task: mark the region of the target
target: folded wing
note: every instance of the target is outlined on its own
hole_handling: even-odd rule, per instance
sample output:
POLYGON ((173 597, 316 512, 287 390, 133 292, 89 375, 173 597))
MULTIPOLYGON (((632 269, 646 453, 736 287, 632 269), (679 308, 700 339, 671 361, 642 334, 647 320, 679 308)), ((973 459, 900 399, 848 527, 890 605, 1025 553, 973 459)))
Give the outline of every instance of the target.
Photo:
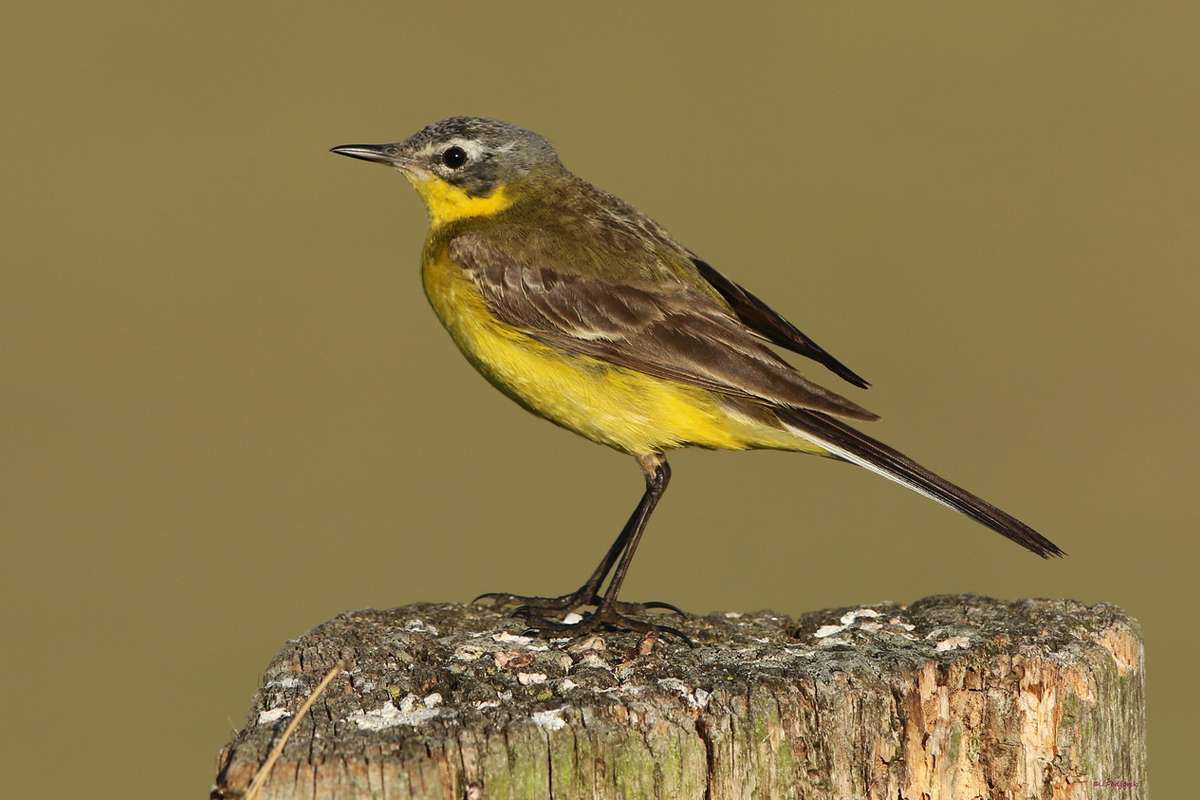
POLYGON ((758 335, 713 298, 682 283, 658 286, 630 285, 523 261, 508 249, 477 233, 464 233, 449 242, 449 255, 474 280, 491 312, 502 321, 559 350, 598 358, 614 365, 697 386, 732 397, 755 399, 776 406, 818 410, 849 418, 873 421, 878 416, 847 399, 804 379, 790 365, 769 349, 758 335))

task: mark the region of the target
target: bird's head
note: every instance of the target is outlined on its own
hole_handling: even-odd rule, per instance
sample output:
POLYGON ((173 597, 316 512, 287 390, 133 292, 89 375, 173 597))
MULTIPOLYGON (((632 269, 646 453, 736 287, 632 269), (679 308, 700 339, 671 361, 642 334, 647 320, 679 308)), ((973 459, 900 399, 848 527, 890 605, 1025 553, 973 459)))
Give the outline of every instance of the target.
POLYGON ((475 117, 451 117, 432 124, 403 141, 385 144, 359 144, 334 147, 330 152, 391 166, 402 172, 422 196, 434 226, 465 217, 494 215, 511 205, 531 179, 561 173, 564 169, 551 145, 540 135, 501 121, 475 117))

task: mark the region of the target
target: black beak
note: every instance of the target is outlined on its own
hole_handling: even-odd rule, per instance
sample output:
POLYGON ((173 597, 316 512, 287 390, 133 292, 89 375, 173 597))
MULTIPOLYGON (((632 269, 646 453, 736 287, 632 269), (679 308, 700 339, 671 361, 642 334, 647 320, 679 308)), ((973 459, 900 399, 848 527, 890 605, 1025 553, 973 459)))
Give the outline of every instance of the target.
POLYGON ((400 165, 404 160, 400 153, 400 147, 396 144, 353 144, 333 147, 330 152, 337 154, 367 161, 392 165, 400 165))

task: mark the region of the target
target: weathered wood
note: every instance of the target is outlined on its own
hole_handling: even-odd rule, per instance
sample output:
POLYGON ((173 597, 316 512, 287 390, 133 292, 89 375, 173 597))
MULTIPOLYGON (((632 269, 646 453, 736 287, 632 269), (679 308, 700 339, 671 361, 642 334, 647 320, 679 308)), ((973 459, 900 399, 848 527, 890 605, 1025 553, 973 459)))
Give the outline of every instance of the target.
POLYGON ((936 596, 904 606, 889 603, 808 613, 797 620, 769 612, 690 617, 681 624, 697 641, 696 649, 622 633, 576 642, 525 640, 520 621, 486 609, 431 604, 344 613, 287 644, 268 667, 244 728, 222 751, 214 797, 239 798, 296 709, 338 659, 347 665, 290 738, 263 791, 262 798, 766 798, 1036 798, 1146 797, 1143 654, 1137 624, 1113 606, 1051 600, 1004 602, 973 596, 936 596))

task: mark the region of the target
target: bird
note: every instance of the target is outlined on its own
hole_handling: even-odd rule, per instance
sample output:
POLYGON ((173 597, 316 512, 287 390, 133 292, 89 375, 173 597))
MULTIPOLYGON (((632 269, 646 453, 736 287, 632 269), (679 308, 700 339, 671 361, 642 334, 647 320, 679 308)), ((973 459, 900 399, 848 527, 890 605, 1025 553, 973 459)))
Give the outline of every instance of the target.
POLYGON ((879 419, 858 403, 805 378, 774 347, 806 357, 853 386, 866 390, 866 381, 750 291, 716 269, 638 209, 570 172, 546 137, 508 122, 462 115, 434 122, 400 142, 336 146, 330 152, 399 170, 423 199, 430 220, 420 259, 422 286, 432 309, 464 357, 491 384, 528 411, 585 438, 636 458, 646 483, 640 501, 596 568, 576 591, 552 598, 491 591, 477 597, 524 617, 540 635, 581 634, 601 630, 687 635, 647 618, 647 610, 662 609, 684 613, 670 603, 623 603, 618 596, 644 531, 672 476, 666 454, 682 446, 722 450, 774 449, 812 454, 857 465, 970 517, 1043 558, 1066 555, 1058 546, 1023 522, 860 431, 850 423, 879 419), (572 625, 562 622, 564 612, 583 611, 572 625))

